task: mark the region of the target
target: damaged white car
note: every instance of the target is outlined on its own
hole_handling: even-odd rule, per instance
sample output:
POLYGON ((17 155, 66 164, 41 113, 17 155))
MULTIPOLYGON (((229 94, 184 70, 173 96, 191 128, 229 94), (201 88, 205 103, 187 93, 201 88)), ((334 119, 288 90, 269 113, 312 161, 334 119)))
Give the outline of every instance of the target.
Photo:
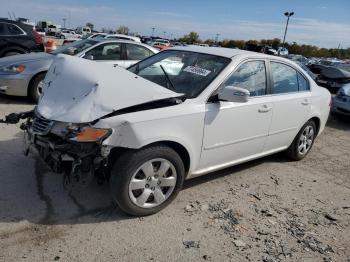
POLYGON ((300 160, 308 154, 316 138, 323 130, 329 114, 331 96, 327 90, 318 86, 297 64, 282 58, 233 49, 193 47, 170 48, 125 70, 106 64, 100 64, 63 55, 58 57, 45 77, 43 95, 34 111, 25 113, 9 115, 4 122, 13 123, 27 117, 22 127, 25 132, 27 148, 36 148, 42 157, 54 171, 64 173, 65 185, 86 185, 95 177, 109 181, 112 194, 119 207, 128 214, 140 216, 152 214, 164 208, 176 197, 185 179, 200 175, 281 151, 286 151, 293 160, 300 160))

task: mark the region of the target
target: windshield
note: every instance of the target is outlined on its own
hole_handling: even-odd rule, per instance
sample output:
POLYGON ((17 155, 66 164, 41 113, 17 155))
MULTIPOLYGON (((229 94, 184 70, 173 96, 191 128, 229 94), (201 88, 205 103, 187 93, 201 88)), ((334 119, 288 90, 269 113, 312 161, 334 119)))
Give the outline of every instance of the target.
POLYGON ((193 98, 199 95, 218 75, 230 62, 230 59, 218 56, 193 52, 172 50, 168 50, 151 57, 129 68, 128 70, 146 79, 164 87, 172 90, 178 93, 183 93, 189 98, 193 98))
POLYGON ((71 55, 73 56, 89 48, 99 42, 89 39, 85 39, 87 40, 76 41, 72 43, 61 47, 53 52, 51 53, 55 55, 58 54, 62 54, 71 55))

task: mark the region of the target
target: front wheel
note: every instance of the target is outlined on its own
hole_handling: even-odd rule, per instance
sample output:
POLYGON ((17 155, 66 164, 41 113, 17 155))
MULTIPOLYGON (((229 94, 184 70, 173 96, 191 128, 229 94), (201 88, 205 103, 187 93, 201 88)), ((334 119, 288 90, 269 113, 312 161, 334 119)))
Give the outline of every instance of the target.
POLYGON ((312 147, 316 136, 316 126, 314 121, 310 120, 306 122, 299 132, 295 138, 293 142, 287 150, 287 155, 294 160, 300 160, 302 159, 308 154, 312 147))
POLYGON ((43 85, 43 81, 45 77, 45 73, 40 73, 42 74, 37 75, 32 81, 29 88, 29 94, 32 99, 37 103, 38 102, 40 97, 42 93, 43 85))
POLYGON ((154 214, 167 206, 176 196, 182 187, 185 174, 183 162, 177 153, 171 148, 164 146, 153 146, 136 151, 130 151, 121 156, 113 168, 111 173, 110 186, 113 197, 123 211, 128 214, 136 216, 144 216, 154 214))

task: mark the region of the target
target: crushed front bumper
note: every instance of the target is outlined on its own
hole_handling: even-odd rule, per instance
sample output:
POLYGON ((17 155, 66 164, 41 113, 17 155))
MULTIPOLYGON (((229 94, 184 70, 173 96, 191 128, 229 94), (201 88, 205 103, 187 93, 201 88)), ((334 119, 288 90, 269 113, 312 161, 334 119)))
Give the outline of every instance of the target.
POLYGON ((86 186, 96 177, 103 180, 106 178, 105 171, 107 166, 108 160, 107 156, 100 154, 103 152, 101 143, 86 142, 84 143, 68 140, 66 136, 59 136, 53 133, 56 124, 60 125, 61 123, 56 123, 53 121, 45 120, 35 115, 33 118, 28 118, 26 124, 21 125, 24 132, 24 136, 25 154, 28 154, 32 150, 36 151, 45 162, 49 166, 53 172, 64 174, 65 184, 66 186, 77 185, 86 186))

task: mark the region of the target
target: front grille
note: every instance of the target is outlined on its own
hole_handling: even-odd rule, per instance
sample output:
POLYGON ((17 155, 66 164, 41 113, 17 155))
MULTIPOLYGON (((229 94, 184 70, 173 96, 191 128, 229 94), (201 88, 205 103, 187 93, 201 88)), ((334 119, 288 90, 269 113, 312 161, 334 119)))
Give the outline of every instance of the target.
POLYGON ((36 116, 33 121, 32 128, 33 132, 40 135, 44 135, 48 134, 50 130, 53 125, 54 122, 50 120, 46 119, 42 117, 36 116))

